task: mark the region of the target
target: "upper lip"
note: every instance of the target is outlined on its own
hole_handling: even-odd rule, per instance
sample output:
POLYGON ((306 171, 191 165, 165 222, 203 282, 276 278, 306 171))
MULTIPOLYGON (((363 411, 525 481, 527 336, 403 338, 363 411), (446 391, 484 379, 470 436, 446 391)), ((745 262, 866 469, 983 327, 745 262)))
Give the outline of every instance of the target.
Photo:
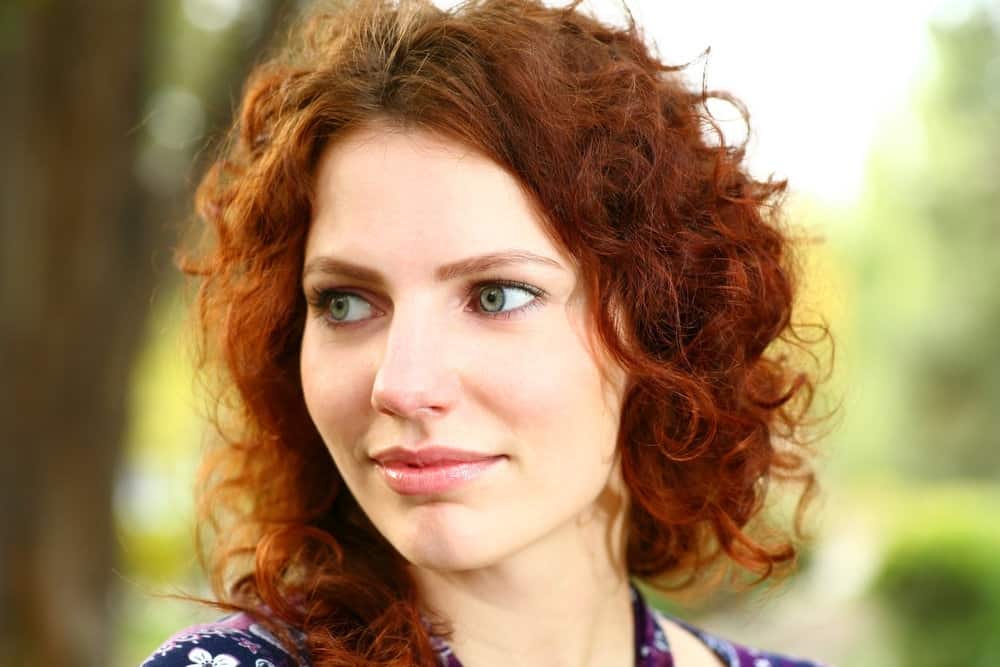
POLYGON ((394 463, 402 463, 417 466, 424 466, 445 463, 461 463, 479 461, 495 457, 498 455, 433 446, 419 449, 409 449, 402 447, 394 447, 375 454, 371 458, 381 464, 394 463))

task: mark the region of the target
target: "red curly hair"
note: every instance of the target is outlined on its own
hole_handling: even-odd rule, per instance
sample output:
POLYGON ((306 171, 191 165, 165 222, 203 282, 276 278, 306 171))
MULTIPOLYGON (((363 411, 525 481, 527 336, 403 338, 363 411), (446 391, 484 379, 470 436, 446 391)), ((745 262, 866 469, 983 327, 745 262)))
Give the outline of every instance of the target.
POLYGON ((619 428, 621 464, 631 500, 626 562, 630 573, 655 585, 688 581, 716 562, 735 563, 764 579, 796 555, 791 538, 757 540, 747 526, 760 513, 770 479, 803 481, 800 511, 814 484, 801 434, 815 381, 774 348, 783 341, 799 342, 790 323, 795 288, 790 239, 776 219, 786 183, 753 180, 743 165, 744 147, 728 145, 705 107, 711 96, 739 103, 725 94, 690 89, 680 70, 655 58, 630 16, 624 28, 605 25, 571 5, 553 9, 536 0, 473 0, 447 12, 425 0, 364 0, 309 14, 292 33, 287 46, 251 73, 230 141, 202 181, 196 200, 208 243, 181 256, 181 268, 200 279, 197 303, 201 371, 214 382, 220 442, 206 454, 199 491, 206 564, 222 605, 259 613, 305 632, 311 660, 317 665, 432 665, 434 656, 414 585, 401 558, 359 510, 306 411, 297 363, 306 310, 300 279, 318 158, 329 142, 349 130, 378 121, 431 131, 474 148, 512 173, 542 213, 550 236, 580 264, 596 336, 630 377, 619 428))

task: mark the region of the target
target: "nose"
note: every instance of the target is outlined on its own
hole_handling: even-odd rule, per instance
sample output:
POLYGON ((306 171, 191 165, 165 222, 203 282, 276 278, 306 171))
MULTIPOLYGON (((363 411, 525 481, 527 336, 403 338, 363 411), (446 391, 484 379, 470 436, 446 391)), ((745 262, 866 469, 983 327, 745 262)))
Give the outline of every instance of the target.
POLYGON ((406 418, 422 418, 440 416, 448 412, 456 400, 458 380, 454 369, 450 367, 445 327, 422 312, 405 312, 397 308, 390 326, 382 358, 374 380, 371 398, 372 408, 384 414, 406 418))

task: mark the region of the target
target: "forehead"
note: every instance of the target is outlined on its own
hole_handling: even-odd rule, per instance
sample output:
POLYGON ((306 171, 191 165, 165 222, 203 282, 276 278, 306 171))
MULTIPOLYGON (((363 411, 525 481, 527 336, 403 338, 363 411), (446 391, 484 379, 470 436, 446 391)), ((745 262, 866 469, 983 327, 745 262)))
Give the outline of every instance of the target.
POLYGON ((312 226, 307 247, 307 253, 402 245, 440 256, 454 250, 464 254, 496 250, 500 246, 543 252, 561 260, 569 259, 556 248, 543 227, 541 218, 515 178, 506 170, 476 150, 426 131, 370 126, 350 132, 327 148, 322 156, 317 173, 312 226))

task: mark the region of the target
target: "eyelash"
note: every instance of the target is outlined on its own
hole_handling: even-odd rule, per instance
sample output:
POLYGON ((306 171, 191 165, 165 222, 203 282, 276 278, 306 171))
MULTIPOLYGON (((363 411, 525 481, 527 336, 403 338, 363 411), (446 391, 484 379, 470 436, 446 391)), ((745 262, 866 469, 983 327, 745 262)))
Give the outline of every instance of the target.
MULTIPOLYGON (((468 287, 467 294, 467 302, 478 296, 482 289, 496 286, 520 289, 534 296, 532 300, 514 309, 492 313, 485 311, 476 311, 481 315, 491 319, 509 320, 513 315, 524 312, 533 308, 543 305, 547 294, 544 290, 525 283, 498 278, 493 278, 478 281, 468 287)), ((362 324, 373 318, 349 322, 339 322, 330 318, 328 314, 330 304, 333 298, 340 295, 352 295, 367 301, 362 295, 352 290, 321 288, 312 288, 309 304, 317 310, 319 318, 323 321, 325 325, 337 329, 362 324)))

